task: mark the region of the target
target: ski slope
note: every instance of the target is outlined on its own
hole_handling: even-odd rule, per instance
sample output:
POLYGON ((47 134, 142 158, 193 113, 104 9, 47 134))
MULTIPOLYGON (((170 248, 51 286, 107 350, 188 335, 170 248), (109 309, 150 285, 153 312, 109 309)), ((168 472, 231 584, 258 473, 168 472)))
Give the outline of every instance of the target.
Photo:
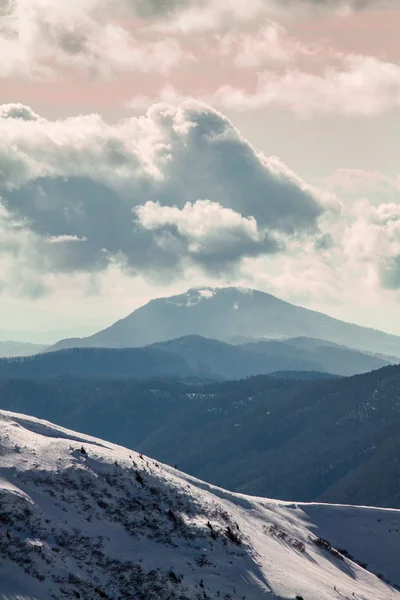
POLYGON ((306 600, 400 600, 400 592, 378 576, 400 585, 400 511, 360 507, 289 503, 235 494, 203 482, 120 446, 64 429, 42 420, 0 410, 0 600, 55 600, 75 598, 85 600, 190 600, 194 599, 269 600, 300 597, 306 600), (347 558, 335 549, 345 550, 353 559, 347 558), (367 563, 369 571, 357 563, 367 563))

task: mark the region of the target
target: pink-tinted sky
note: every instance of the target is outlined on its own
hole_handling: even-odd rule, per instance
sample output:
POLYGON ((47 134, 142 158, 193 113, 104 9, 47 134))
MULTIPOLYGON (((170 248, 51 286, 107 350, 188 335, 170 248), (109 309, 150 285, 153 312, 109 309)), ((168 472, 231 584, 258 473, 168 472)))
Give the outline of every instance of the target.
MULTIPOLYGON (((223 30, 181 32, 173 30, 163 33, 153 29, 156 23, 137 20, 113 21, 126 35, 137 56, 133 62, 118 60, 117 56, 108 56, 105 48, 103 57, 90 39, 80 54, 66 52, 60 49, 54 33, 43 48, 36 49, 31 39, 26 51, 26 71, 19 62, 13 67, 0 69, 1 101, 6 102, 18 101, 32 105, 46 114, 55 115, 89 110, 124 111, 129 100, 145 96, 156 100, 165 86, 173 86, 178 94, 203 96, 209 100, 223 84, 253 93, 257 84, 257 75, 266 69, 282 74, 292 70, 322 75, 328 67, 346 73, 346 60, 353 55, 396 64, 400 57, 400 10, 370 10, 341 16, 329 13, 311 13, 291 19, 289 13, 279 24, 266 15, 249 23, 237 23, 223 30), (161 56, 171 55, 164 66, 157 59, 153 45, 166 43, 165 53, 160 49, 161 56), (51 67, 52 74, 35 73, 34 62, 51 67), (154 55, 153 60, 140 60, 139 47, 143 47, 144 58, 154 55), (277 32, 268 37, 268 30, 277 32), (107 65, 102 71, 102 61, 107 65)), ((129 46, 124 39, 121 48, 115 47, 115 55, 129 46)), ((8 62, 4 55, 1 61, 8 62)))

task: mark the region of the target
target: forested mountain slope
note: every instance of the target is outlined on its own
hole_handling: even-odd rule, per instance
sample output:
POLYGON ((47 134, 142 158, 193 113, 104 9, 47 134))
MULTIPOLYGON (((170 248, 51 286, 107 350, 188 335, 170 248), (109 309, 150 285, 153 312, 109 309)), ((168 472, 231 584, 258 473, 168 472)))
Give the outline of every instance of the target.
POLYGON ((398 459, 400 451, 400 367, 395 366, 352 378, 303 380, 285 376, 259 376, 244 380, 203 385, 171 380, 153 380, 145 381, 63 378, 30 381, 0 379, 0 407, 49 418, 62 425, 96 435, 144 452, 161 460, 228 489, 287 500, 343 502, 400 508, 400 493, 398 459))

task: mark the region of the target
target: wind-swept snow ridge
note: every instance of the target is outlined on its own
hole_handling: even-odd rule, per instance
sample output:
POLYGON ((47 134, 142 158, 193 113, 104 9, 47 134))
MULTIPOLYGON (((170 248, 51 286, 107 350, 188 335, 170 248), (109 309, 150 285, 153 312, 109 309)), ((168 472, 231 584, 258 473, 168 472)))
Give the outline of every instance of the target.
POLYGON ((400 567, 395 557, 400 555, 400 511, 381 509, 292 504, 234 494, 200 481, 122 447, 70 431, 31 417, 0 410, 0 600, 54 600, 75 598, 83 600, 198 600, 209 599, 236 600, 269 600, 300 597, 306 600, 397 600, 400 595, 393 587, 355 562, 365 561, 364 552, 368 554, 372 568, 394 583, 400 583, 400 567), (321 538, 330 527, 337 548, 343 538, 354 560, 345 557, 321 538))

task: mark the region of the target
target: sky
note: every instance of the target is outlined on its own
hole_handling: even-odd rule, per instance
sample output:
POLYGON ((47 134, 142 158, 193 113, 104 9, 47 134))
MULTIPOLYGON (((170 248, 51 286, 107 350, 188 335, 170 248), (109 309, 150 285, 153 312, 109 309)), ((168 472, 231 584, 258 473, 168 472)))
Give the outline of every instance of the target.
POLYGON ((194 286, 238 285, 263 290, 284 299, 340 318, 400 335, 400 170, 398 165, 400 124, 400 0, 68 0, 0 0, 0 338, 50 342, 66 336, 83 336, 103 328, 154 297, 180 293, 194 286))

